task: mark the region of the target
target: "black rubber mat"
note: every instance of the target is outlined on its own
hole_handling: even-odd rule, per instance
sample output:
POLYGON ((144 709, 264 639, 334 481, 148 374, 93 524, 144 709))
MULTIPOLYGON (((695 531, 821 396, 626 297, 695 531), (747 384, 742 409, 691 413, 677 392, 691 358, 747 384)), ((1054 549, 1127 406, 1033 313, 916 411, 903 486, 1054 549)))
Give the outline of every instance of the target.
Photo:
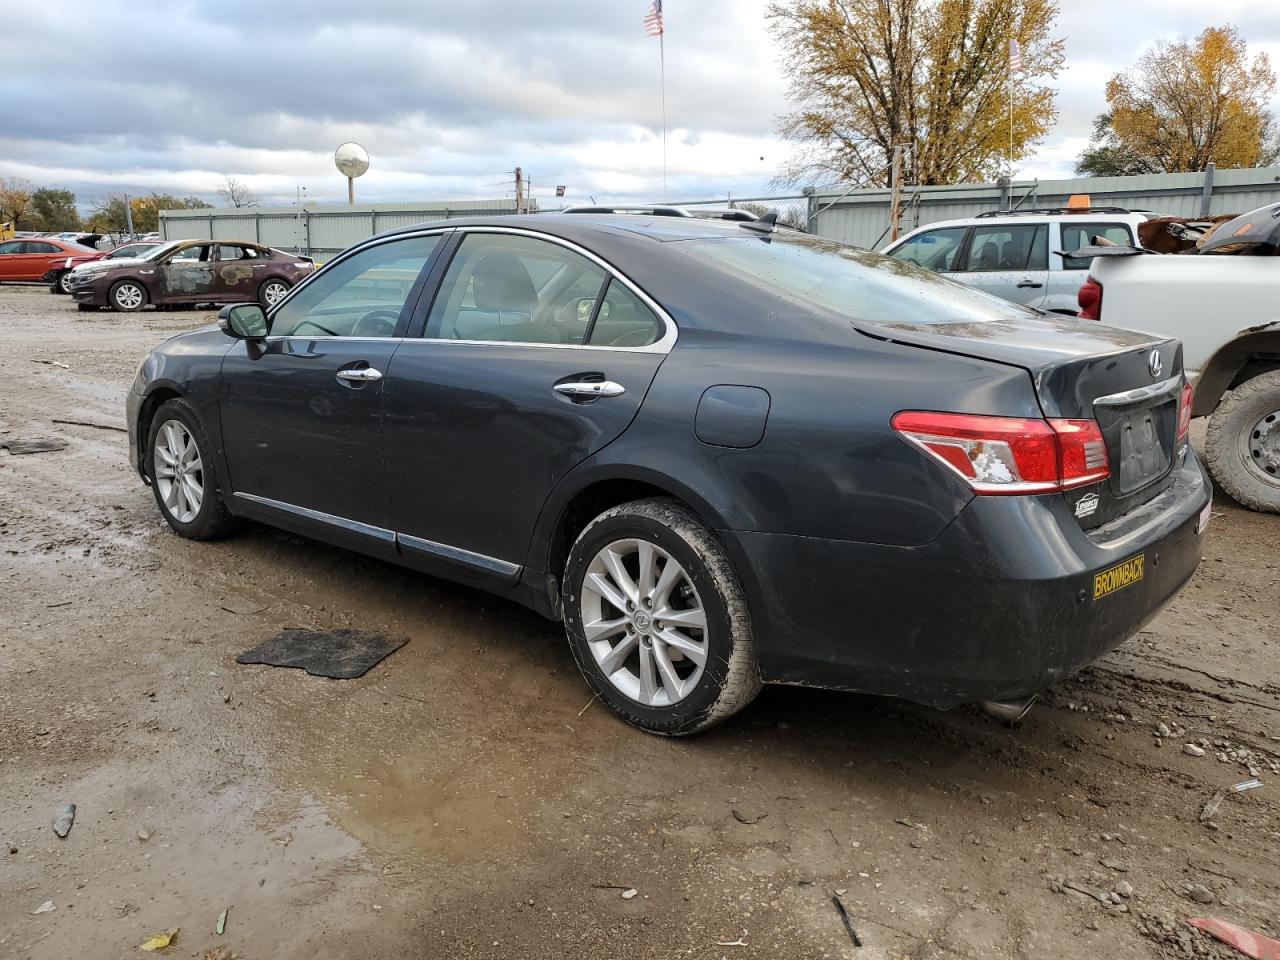
POLYGON ((318 630, 290 628, 237 657, 237 663, 300 668, 312 675, 336 679, 353 679, 362 676, 375 665, 407 642, 407 638, 389 639, 384 635, 348 629, 318 630))

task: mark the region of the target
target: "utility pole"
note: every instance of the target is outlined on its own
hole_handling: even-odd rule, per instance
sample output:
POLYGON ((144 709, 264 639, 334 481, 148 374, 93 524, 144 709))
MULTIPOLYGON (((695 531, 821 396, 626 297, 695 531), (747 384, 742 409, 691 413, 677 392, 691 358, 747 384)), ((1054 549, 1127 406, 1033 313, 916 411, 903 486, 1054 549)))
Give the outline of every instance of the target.
POLYGON ((898 240, 901 213, 901 190, 903 149, 901 145, 895 145, 893 151, 891 178, 890 233, 890 242, 898 240))
POLYGON ((123 195, 124 199, 124 206, 126 222, 126 229, 128 234, 131 235, 134 233, 134 228, 129 195, 127 193, 123 195))
POLYGON ((521 167, 517 166, 514 171, 515 183, 515 209, 517 214, 524 214, 524 185, 521 167))

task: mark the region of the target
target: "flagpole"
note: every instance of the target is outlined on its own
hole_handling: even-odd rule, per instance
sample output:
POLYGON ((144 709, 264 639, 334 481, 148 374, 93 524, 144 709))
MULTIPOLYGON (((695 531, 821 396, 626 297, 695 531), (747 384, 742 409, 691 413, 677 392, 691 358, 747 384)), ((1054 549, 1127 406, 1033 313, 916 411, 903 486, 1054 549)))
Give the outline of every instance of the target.
POLYGON ((665 58, 664 47, 665 25, 659 35, 660 45, 660 68, 663 135, 663 201, 667 200, 667 119, 665 103, 665 58))

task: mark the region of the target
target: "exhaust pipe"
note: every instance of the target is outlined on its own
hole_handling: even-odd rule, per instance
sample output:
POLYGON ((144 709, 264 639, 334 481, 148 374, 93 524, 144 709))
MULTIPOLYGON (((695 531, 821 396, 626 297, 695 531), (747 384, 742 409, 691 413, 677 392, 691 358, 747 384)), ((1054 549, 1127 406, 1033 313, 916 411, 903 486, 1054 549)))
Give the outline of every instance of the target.
POLYGON ((982 701, 980 705, 986 713, 1004 722, 1006 726, 1012 727, 1018 725, 1027 715, 1038 697, 1037 693, 1026 698, 1016 700, 994 701, 982 701))

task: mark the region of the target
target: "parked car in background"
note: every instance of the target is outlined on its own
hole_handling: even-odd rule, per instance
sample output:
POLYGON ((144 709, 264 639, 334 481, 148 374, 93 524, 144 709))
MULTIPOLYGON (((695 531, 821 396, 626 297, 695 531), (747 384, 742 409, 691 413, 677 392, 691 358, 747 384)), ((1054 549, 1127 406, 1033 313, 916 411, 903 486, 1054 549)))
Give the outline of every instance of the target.
POLYGON ((936 222, 916 229, 882 251, 894 259, 916 264, 1013 302, 1055 313, 1075 315, 1078 309, 1077 294, 1088 273, 1089 258, 1058 255, 1090 245, 1096 236, 1113 243, 1129 246, 1138 243, 1137 226, 1157 214, 1114 207, 1091 207, 1086 196, 1068 207, 1009 212, 993 212, 966 219, 936 222))
POLYGON ((136 259, 104 260, 72 272, 68 282, 70 293, 82 310, 108 306, 117 311, 134 311, 150 304, 180 305, 232 303, 256 300, 265 306, 274 306, 292 287, 314 270, 313 260, 248 242, 228 241, 179 240, 157 245, 136 259))
POLYGON ((1088 281, 1080 290, 1081 317, 1182 341, 1187 374, 1194 384, 1193 415, 1209 417, 1205 454, 1209 468, 1224 490, 1240 503, 1255 510, 1280 513, 1280 204, 1272 204, 1225 223, 1194 254, 1152 255, 1131 246, 1096 250, 1088 281))
POLYGON ((565 623, 569 645, 588 683, 607 706, 640 728, 669 735, 695 732, 730 716, 752 700, 763 681, 889 694, 940 707, 987 699, 1002 716, 1025 710, 1030 696, 1102 655, 1146 624, 1197 569, 1211 486, 1187 441, 1190 404, 1177 341, 1034 313, 902 262, 769 224, 649 215, 548 214, 432 223, 375 237, 343 253, 266 311, 252 303, 223 308, 220 327, 170 338, 144 360, 126 401, 131 458, 174 532, 211 540, 244 516, 501 594, 565 623))
POLYGON ((114 248, 106 252, 100 257, 89 260, 78 260, 70 257, 63 265, 63 269, 57 271, 51 279, 51 292, 70 295, 72 279, 70 273, 88 263, 104 263, 127 259, 136 259, 158 246, 160 241, 134 241, 114 248))
POLYGON ((34 237, 0 241, 0 282, 25 281, 52 281, 61 271, 69 271, 72 266, 104 257, 104 252, 68 241, 50 237, 34 237))

